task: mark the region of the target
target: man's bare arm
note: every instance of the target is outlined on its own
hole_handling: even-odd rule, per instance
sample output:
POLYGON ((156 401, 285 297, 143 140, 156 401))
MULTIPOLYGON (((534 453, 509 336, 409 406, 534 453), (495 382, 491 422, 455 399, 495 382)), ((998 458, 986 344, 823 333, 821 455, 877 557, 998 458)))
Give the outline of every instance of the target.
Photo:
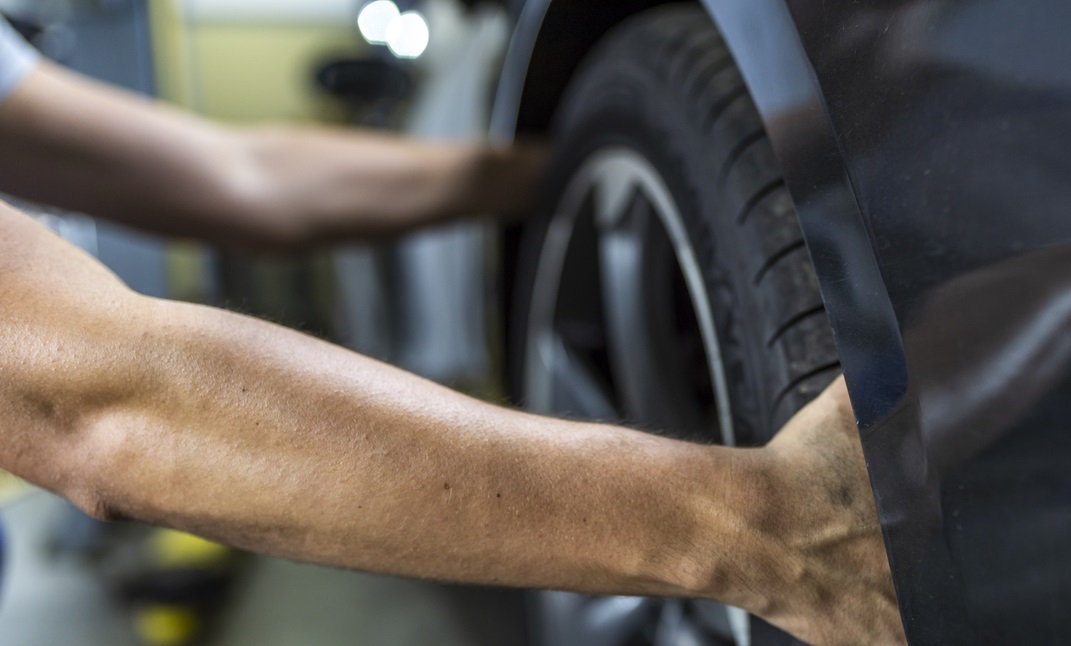
POLYGON ((485 404, 318 340, 253 319, 206 308, 154 300, 134 294, 93 261, 21 215, 0 207, 0 466, 61 494, 100 518, 128 517, 183 529, 257 551, 342 567, 455 581, 558 588, 597 593, 704 596, 743 606, 819 644, 896 643, 898 627, 883 550, 843 388, 831 390, 768 450, 740 450, 697 446, 606 425, 546 419, 485 404), (830 504, 825 489, 838 492, 839 506, 830 504), (848 463, 831 477, 824 467, 848 463))
POLYGON ((483 144, 430 144, 362 131, 292 126, 236 128, 209 122, 43 62, 0 107, 0 191, 104 217, 155 232, 233 244, 278 247, 304 245, 350 237, 390 234, 459 217, 516 211, 529 201, 545 160, 538 146, 498 148, 483 144))

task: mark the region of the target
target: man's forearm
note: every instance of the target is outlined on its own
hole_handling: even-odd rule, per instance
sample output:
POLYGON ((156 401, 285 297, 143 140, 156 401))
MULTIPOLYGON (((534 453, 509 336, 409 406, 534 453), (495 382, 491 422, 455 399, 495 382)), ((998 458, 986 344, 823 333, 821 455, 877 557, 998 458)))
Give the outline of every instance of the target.
POLYGON ((265 190, 258 211, 269 227, 285 230, 290 226, 292 242, 303 244, 390 235, 467 216, 511 215, 531 202, 545 162, 545 152, 539 145, 519 145, 508 148, 481 143, 439 143, 421 142, 364 131, 290 126, 272 126, 235 131, 247 161, 245 172, 257 177, 265 190))
POLYGON ((203 308, 151 301, 145 332, 134 341, 140 364, 128 368, 145 387, 135 398, 92 418, 84 432, 98 439, 94 506, 106 513, 174 526, 259 551, 357 569, 470 582, 566 588, 583 591, 665 595, 710 594, 716 585, 737 604, 739 555, 744 528, 734 498, 753 465, 747 455, 718 448, 705 449, 620 428, 540 418, 482 403, 320 341, 255 320, 203 308))
POLYGON ((536 417, 482 403, 329 344, 259 321, 211 309, 153 300, 134 294, 92 259, 0 203, 0 467, 62 494, 100 517, 129 517, 189 530, 259 551, 346 567, 440 579, 623 594, 692 595, 718 599, 748 609, 816 644, 899 643, 902 639, 874 506, 844 385, 839 381, 793 419, 766 449, 747 450, 697 446, 616 427, 536 417))
POLYGON ((0 189, 19 196, 85 212, 150 231, 243 246, 292 247, 345 238, 392 234, 458 217, 516 210, 528 201, 542 170, 543 152, 539 147, 496 148, 484 143, 434 144, 352 130, 305 127, 232 128, 211 122, 92 81, 44 63, 0 107, 0 189))
POLYGON ((554 587, 594 592, 712 596, 758 609, 749 596, 758 580, 768 580, 758 542, 750 538, 746 520, 766 505, 767 453, 698 446, 615 427, 538 417, 486 404, 343 349, 272 324, 210 308, 154 300, 130 292, 97 263, 31 221, 0 206, 0 298, 0 400, 3 418, 0 466, 66 496, 101 517, 128 517, 185 529, 259 551, 345 567, 459 581, 554 587))

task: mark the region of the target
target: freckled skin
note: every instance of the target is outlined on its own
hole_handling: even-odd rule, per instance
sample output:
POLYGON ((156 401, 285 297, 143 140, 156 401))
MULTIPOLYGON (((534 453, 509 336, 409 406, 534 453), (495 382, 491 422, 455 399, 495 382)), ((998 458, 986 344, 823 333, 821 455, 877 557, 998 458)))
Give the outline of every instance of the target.
POLYGON ((709 597, 743 607, 815 644, 899 644, 903 641, 873 503, 842 381, 797 416, 766 449, 738 450, 689 444, 608 425, 550 419, 492 406, 318 340, 264 322, 208 308, 160 301, 133 294, 94 261, 26 218, 0 205, 0 467, 65 496, 96 517, 134 519, 174 527, 259 552, 342 567, 441 580, 564 589, 583 592, 709 597))

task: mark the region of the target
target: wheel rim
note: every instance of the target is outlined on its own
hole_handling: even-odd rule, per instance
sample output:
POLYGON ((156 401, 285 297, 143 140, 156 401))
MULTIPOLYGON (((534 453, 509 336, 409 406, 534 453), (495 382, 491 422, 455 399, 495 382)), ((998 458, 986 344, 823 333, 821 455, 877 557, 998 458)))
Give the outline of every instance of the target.
MULTIPOLYGON (((713 316, 702 273, 678 207, 660 174, 640 153, 630 148, 615 146, 594 151, 573 176, 551 218, 538 263, 527 327, 523 383, 528 407, 539 412, 610 421, 625 420, 630 424, 669 432, 688 439, 735 445, 726 380, 713 316)), ((750 646, 749 618, 744 611, 714 603, 628 597, 600 597, 546 591, 535 598, 545 643, 614 646, 649 643, 657 646, 723 644, 750 646)))

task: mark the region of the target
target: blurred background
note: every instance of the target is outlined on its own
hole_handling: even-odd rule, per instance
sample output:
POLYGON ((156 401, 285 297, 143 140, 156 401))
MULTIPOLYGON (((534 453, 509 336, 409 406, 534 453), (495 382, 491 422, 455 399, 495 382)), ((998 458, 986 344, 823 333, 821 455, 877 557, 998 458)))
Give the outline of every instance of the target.
MULTIPOLYGON (((426 139, 485 137, 494 82, 511 25, 502 3, 437 0, 0 0, 0 9, 46 56, 81 72, 223 121, 325 122, 406 132, 426 139)), ((522 603, 517 592, 446 586, 334 571, 239 554, 186 536, 131 525, 95 523, 52 495, 31 490, 0 473, 0 515, 7 533, 8 559, 0 613, 0 642, 5 646, 180 644, 387 644, 524 644, 522 603)), ((82 216, 19 203, 62 235, 101 259, 133 288, 146 294, 223 306, 296 327, 481 396, 498 400, 497 303, 492 238, 480 223, 453 226, 381 244, 330 249, 302 255, 270 256, 230 252, 148 236, 82 216)))

